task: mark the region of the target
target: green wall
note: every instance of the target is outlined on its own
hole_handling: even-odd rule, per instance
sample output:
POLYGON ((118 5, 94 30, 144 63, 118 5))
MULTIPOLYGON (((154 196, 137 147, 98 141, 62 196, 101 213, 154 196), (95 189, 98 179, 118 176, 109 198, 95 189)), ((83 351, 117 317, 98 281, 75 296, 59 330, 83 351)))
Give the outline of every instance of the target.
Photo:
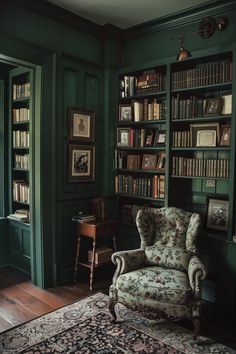
MULTIPOLYGON (((35 214, 34 226, 32 232, 35 238, 35 251, 33 268, 35 272, 34 282, 41 287, 48 287, 65 281, 72 278, 75 247, 74 228, 70 218, 80 209, 89 211, 91 198, 100 195, 107 195, 108 209, 111 216, 115 202, 113 183, 113 150, 115 142, 115 123, 117 115, 117 68, 129 71, 156 66, 157 62, 167 63, 174 62, 179 48, 178 41, 170 38, 179 34, 197 31, 201 19, 210 15, 216 18, 226 16, 229 21, 228 30, 221 32, 216 31, 210 39, 202 39, 197 33, 186 38, 186 47, 194 56, 208 54, 210 50, 215 51, 235 47, 236 10, 234 1, 213 1, 211 10, 203 6, 193 12, 180 13, 159 21, 155 21, 120 32, 112 26, 101 27, 57 8, 42 1, 20 0, 6 0, 0 4, 0 53, 17 59, 19 63, 25 61, 36 66, 37 89, 41 94, 41 98, 36 104, 39 113, 35 122, 35 160, 37 161, 34 172, 36 177, 34 210, 35 214), (67 153, 68 149, 67 128, 68 106, 91 109, 96 111, 96 174, 94 183, 67 183, 67 153)), ((218 295, 230 286, 230 305, 235 301, 235 245, 230 242, 225 243, 203 238, 201 247, 203 256, 212 271, 218 278, 213 276, 206 285, 205 297, 222 303, 222 298, 218 295), (218 277, 223 268, 227 273, 227 278, 218 277), (221 262, 216 262, 216 254, 219 258, 221 262)), ((8 223, 0 220, 0 256, 5 253, 1 251, 10 245, 7 238, 12 239, 8 234, 8 223)), ((125 229, 120 248, 131 248, 136 246, 137 240, 130 229, 125 229)))

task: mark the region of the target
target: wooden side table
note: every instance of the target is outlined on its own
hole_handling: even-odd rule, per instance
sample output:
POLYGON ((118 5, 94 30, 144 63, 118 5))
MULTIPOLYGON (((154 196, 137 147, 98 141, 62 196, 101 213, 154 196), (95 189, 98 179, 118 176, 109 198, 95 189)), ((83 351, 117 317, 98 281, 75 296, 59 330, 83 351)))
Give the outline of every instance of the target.
POLYGON ((78 264, 85 267, 90 268, 90 291, 93 287, 94 268, 99 267, 105 263, 95 264, 95 259, 96 243, 99 238, 106 237, 113 237, 113 243, 114 253, 117 249, 116 241, 117 221, 113 220, 106 219, 101 221, 84 222, 82 223, 76 220, 77 247, 75 263, 74 274, 74 282, 75 284, 77 281, 78 264), (92 255, 92 259, 91 263, 87 262, 83 262, 79 261, 79 257, 81 238, 86 237, 93 239, 92 255))

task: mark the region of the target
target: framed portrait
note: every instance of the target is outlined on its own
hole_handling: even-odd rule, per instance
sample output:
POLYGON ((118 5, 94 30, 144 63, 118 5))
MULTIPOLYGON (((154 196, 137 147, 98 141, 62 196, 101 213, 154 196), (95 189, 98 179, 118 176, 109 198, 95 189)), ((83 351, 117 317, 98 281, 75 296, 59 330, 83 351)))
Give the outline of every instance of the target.
POLYGON ((147 147, 152 147, 154 139, 154 131, 156 130, 151 129, 147 129, 145 135, 145 139, 144 146, 147 147))
POLYGON ((165 168, 166 158, 166 153, 163 151, 161 151, 158 158, 157 165, 157 169, 163 169, 165 168))
POLYGON ((209 98, 211 99, 207 99, 206 103, 205 110, 204 114, 207 116, 212 115, 217 115, 221 114, 221 111, 223 103, 223 98, 209 98))
POLYGON ((151 170, 156 169, 157 161, 157 155, 155 154, 143 154, 142 163, 142 169, 151 170))
POLYGON ((218 145, 219 139, 219 123, 206 123, 204 124, 191 124, 190 127, 190 133, 192 137, 193 148, 194 147, 214 147, 218 145))
POLYGON ((69 109, 68 126, 68 132, 69 140, 71 141, 90 142, 94 142, 95 138, 95 112, 93 111, 70 107, 69 109))
POLYGON ((229 206, 229 202, 227 200, 223 200, 219 199, 209 198, 208 201, 207 210, 206 223, 206 227, 209 229, 217 230, 222 231, 227 231, 228 223, 229 206))
POLYGON ((229 125, 222 125, 221 128, 220 145, 223 146, 228 146, 230 145, 231 135, 231 126, 229 125))
POLYGON ((153 146, 156 146, 160 144, 165 144, 166 140, 166 131, 162 131, 156 130, 155 136, 153 144, 153 146))
POLYGON ((68 159, 68 182, 89 182, 94 181, 95 159, 95 146, 91 145, 85 145, 69 144, 68 159))
POLYGON ((130 140, 131 128, 117 128, 117 146, 125 146, 130 147, 130 140))
POLYGON ((119 107, 119 121, 125 122, 126 121, 132 121, 132 108, 130 104, 120 104, 119 107))

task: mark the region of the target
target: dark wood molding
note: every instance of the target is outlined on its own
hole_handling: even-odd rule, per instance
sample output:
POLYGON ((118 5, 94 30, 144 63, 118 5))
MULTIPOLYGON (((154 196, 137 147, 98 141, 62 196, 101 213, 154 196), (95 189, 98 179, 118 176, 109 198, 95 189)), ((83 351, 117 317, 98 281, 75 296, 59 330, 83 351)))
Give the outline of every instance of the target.
POLYGON ((154 32, 168 30, 178 28, 184 24, 185 26, 201 20, 205 17, 210 16, 218 16, 221 14, 235 10, 236 6, 236 2, 233 0, 226 0, 223 2, 220 0, 212 0, 214 1, 209 1, 205 4, 192 7, 188 10, 181 11, 174 13, 169 16, 165 16, 159 19, 155 19, 151 21, 146 22, 142 24, 134 26, 122 31, 124 41, 125 40, 135 38, 143 35, 147 35, 154 32))

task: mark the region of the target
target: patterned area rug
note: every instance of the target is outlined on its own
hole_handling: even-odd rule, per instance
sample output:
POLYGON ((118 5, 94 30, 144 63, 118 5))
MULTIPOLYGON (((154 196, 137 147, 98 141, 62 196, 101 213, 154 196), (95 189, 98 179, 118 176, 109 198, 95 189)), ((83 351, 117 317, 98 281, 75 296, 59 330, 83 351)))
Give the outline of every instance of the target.
POLYGON ((0 334, 0 353, 7 354, 25 353, 30 354, 53 353, 64 353, 68 354, 77 353, 88 354, 92 353, 97 354, 111 354, 136 353, 143 354, 148 353, 171 354, 216 353, 229 354, 236 353, 235 351, 224 346, 211 341, 204 337, 200 337, 200 345, 193 340, 192 332, 179 326, 174 323, 164 321, 158 322, 145 319, 141 317, 137 314, 126 310, 123 306, 117 305, 119 320, 114 324, 111 323, 111 317, 108 310, 108 296, 99 293, 58 310, 0 334))

